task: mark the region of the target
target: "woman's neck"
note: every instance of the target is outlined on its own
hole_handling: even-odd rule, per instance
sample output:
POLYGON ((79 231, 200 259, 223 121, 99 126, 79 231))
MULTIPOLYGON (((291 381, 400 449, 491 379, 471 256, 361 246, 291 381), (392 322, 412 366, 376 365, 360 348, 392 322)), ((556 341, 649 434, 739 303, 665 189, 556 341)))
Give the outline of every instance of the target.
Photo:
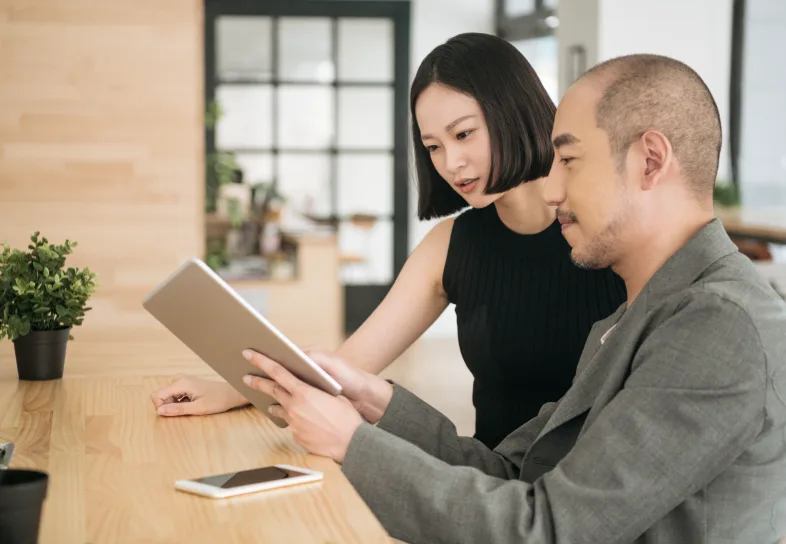
POLYGON ((543 185, 545 178, 524 183, 506 193, 494 203, 497 212, 500 219, 507 228, 519 234, 534 234, 545 230, 556 219, 556 211, 554 207, 547 205, 543 197, 543 185))

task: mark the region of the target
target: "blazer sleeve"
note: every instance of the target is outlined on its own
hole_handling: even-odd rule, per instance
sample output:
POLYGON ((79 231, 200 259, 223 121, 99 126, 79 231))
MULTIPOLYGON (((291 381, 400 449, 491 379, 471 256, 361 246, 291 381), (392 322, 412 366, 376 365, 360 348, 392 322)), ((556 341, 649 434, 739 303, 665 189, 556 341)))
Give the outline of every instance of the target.
POLYGON ((430 455, 450 465, 475 467, 486 473, 505 478, 516 478, 519 472, 519 468, 529 446, 533 443, 555 409, 557 403, 549 403, 543 406, 539 414, 514 432, 493 451, 481 442, 471 437, 460 437, 454 424, 444 415, 398 384, 394 384, 394 393, 388 408, 376 427, 411 443, 430 455))
POLYGON ((600 542, 608 544, 631 542, 729 466, 752 442, 763 426, 766 377, 764 354, 750 317, 734 304, 711 295, 692 300, 644 339, 632 363, 632 372, 626 384, 577 441, 572 451, 551 471, 531 484, 513 479, 511 472, 495 470, 490 476, 482 467, 454 467, 430 454, 442 451, 435 443, 424 450, 379 428, 364 424, 353 438, 344 468, 347 477, 392 536, 411 543, 454 543, 458 544, 600 542))

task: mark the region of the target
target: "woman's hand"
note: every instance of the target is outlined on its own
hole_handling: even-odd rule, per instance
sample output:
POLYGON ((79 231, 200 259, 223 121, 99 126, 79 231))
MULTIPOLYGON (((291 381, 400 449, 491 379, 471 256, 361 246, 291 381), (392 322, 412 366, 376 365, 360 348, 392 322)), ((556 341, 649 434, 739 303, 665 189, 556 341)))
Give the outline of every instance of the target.
POLYGON ((158 413, 163 416, 204 415, 219 413, 248 404, 248 400, 226 382, 212 381, 200 378, 178 375, 171 384, 151 394, 151 400, 158 413))
POLYGON ((307 351, 308 356, 321 367, 342 386, 342 395, 352 402, 357 411, 370 423, 375 424, 381 419, 392 397, 393 389, 391 384, 375 375, 352 366, 334 354, 322 351, 307 351))
POLYGON ((353 435, 363 422, 363 418, 348 399, 342 396, 335 397, 301 381, 278 363, 252 350, 245 350, 243 354, 252 364, 264 372, 270 379, 247 375, 243 380, 249 387, 272 397, 279 405, 270 406, 270 414, 285 420, 288 424, 296 442, 312 454, 328 457, 340 463, 343 461, 353 435))

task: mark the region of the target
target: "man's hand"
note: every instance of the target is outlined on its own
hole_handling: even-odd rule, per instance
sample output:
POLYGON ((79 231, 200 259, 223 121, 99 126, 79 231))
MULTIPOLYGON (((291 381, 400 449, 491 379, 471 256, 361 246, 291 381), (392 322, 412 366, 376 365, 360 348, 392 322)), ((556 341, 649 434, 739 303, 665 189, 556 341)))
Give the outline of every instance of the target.
POLYGON ((364 420, 347 398, 342 396, 336 397, 315 388, 301 381, 276 362, 252 350, 245 350, 242 355, 250 362, 265 373, 270 379, 248 375, 243 379, 247 385, 272 397, 280 406, 272 405, 269 412, 274 416, 285 420, 289 425, 296 442, 312 454, 329 457, 341 464, 353 436, 364 420))

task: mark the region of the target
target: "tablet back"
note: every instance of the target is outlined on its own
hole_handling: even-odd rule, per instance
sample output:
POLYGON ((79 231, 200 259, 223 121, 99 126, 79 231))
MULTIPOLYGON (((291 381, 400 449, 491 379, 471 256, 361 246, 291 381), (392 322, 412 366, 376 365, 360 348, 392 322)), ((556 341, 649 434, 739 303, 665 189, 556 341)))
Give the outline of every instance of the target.
POLYGON ((241 354, 245 348, 253 349, 279 362, 301 380, 333 395, 341 394, 341 386, 246 302, 221 278, 199 259, 192 258, 179 267, 174 273, 144 298, 142 306, 222 377, 278 426, 285 427, 284 421, 269 414, 266 408, 275 401, 270 397, 247 387, 241 380, 247 374, 264 375, 261 371, 245 360, 241 354))

